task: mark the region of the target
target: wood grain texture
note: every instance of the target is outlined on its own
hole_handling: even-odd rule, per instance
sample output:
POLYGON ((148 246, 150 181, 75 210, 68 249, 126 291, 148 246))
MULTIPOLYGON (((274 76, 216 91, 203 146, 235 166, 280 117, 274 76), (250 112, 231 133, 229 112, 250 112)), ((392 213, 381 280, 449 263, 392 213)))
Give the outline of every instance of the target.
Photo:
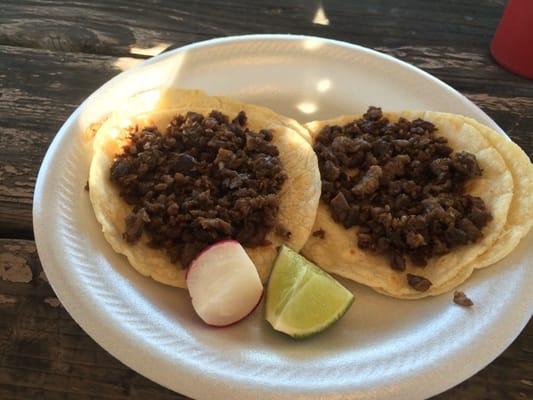
MULTIPOLYGON (((0 398, 17 400, 36 399, 83 399, 100 400, 109 399, 126 400, 150 398, 152 400, 185 399, 138 375, 113 358, 84 333, 61 306, 48 283, 39 263, 34 243, 26 240, 0 240, 0 398)), ((434 398, 439 400, 466 399, 498 399, 521 400, 533 397, 533 370, 532 355, 533 325, 531 321, 522 334, 498 359, 472 378, 449 391, 434 398)))
POLYGON ((308 34, 347 40, 367 46, 402 46, 408 43, 415 45, 422 43, 435 46, 459 43, 466 47, 483 46, 492 35, 502 11, 504 0, 465 1, 453 0, 430 2, 423 0, 372 0, 347 2, 342 0, 293 0, 281 2, 257 0, 252 3, 244 0, 172 1, 114 0, 111 5, 108 1, 98 0, 90 2, 32 1, 4 0, 0 20, 0 43, 27 47, 123 56, 129 54, 132 47, 151 47, 160 43, 181 44, 213 37, 251 33, 281 33, 308 34), (329 24, 315 20, 320 5, 329 24))
MULTIPOLYGON (((109 355, 82 331, 61 306, 42 272, 34 246, 32 240, 31 206, 36 175, 46 150, 58 129, 72 111, 93 91, 113 76, 151 55, 196 41, 221 36, 254 33, 290 33, 322 36, 352 42, 376 49, 418 66, 441 79, 466 95, 492 117, 531 157, 533 153, 533 84, 506 71, 493 62, 487 50, 506 0, 446 0, 431 2, 424 0, 362 0, 351 2, 340 0, 289 0, 276 3, 268 0, 188 1, 156 0, 104 0, 68 2, 48 0, 3 0, 0 15, 0 400, 51 399, 185 399, 136 374, 109 355), (316 19, 321 5, 324 16, 316 19)), ((533 326, 532 322, 505 353, 478 374, 434 399, 533 399, 533 326)))
POLYGON ((120 66, 133 64, 136 59, 120 58, 79 53, 63 53, 0 45, 0 237, 17 237, 32 238, 31 212, 33 189, 41 161, 50 143, 61 125, 78 105, 93 91, 107 80, 121 71, 120 66))

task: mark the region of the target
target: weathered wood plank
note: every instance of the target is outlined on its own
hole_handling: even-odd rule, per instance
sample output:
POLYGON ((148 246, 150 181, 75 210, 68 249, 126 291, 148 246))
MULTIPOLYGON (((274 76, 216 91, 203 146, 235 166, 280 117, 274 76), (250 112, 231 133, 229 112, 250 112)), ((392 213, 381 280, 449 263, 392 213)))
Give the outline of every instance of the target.
MULTIPOLYGON (((150 399, 154 400, 185 399, 144 378, 126 367, 111 356, 82 331, 62 307, 47 282, 40 266, 33 241, 21 240, 0 240, 0 399, 26 400, 30 398, 49 399, 89 399, 93 400, 116 399, 150 399)), ((533 396, 533 370, 532 355, 533 323, 530 322, 526 329, 500 357, 481 372, 453 389, 435 398, 441 400, 462 398, 475 399, 525 399, 533 396)))
POLYGON ((532 91, 532 85, 528 80, 514 75, 496 64, 490 55, 487 42, 486 46, 463 49, 460 45, 448 46, 431 46, 427 45, 391 47, 377 46, 375 49, 410 63, 432 74, 462 92, 469 93, 489 93, 493 96, 510 97, 531 97, 532 91))
POLYGON ((348 2, 344 1, 294 0, 277 3, 266 0, 255 1, 252 6, 247 0, 189 2, 165 0, 155 1, 113 1, 113 6, 103 0, 88 2, 26 1, 9 0, 3 2, 0 24, 0 44, 65 51, 82 52, 124 56, 140 48, 148 49, 161 44, 181 44, 213 37, 250 33, 289 33, 317 35, 351 41, 367 46, 391 46, 428 44, 440 46, 456 43, 468 47, 485 45, 492 35, 504 6, 504 0, 430 2, 422 0, 403 0, 400 5, 394 0, 348 2))
POLYGON ((131 58, 122 58, 76 53, 65 53, 0 46, 0 236, 31 238, 31 208, 34 184, 41 161, 54 135, 69 115, 90 93, 107 80, 121 71, 121 67, 132 65, 139 60, 131 58))

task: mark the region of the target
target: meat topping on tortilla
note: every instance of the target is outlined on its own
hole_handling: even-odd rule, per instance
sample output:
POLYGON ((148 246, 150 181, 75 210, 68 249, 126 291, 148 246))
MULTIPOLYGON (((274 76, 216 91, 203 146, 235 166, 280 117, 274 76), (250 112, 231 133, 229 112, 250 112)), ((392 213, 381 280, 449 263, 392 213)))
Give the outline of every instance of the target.
POLYGON ((324 239, 326 235, 326 232, 321 228, 312 233, 312 236, 317 237, 321 239, 324 239))
POLYGON ((117 155, 110 169, 110 180, 120 189, 120 195, 132 208, 125 221, 126 229, 123 236, 127 242, 135 243, 145 231, 152 246, 164 249, 174 263, 179 260, 184 267, 207 245, 223 239, 235 239, 245 246, 259 246, 267 244, 266 234, 276 226, 280 191, 286 179, 277 148, 272 142, 272 130, 253 132, 246 126, 247 118, 242 110, 230 123, 228 116, 213 110, 207 117, 192 112, 176 116, 171 122, 164 133, 153 127, 142 128, 136 127, 131 128, 129 139, 121 154, 117 155))
POLYGON ((418 291, 423 292, 427 291, 432 285, 431 281, 428 279, 421 276, 416 275, 408 273, 407 276, 407 281, 409 285, 410 286, 414 289, 418 291))
MULTIPOLYGON (((430 257, 446 254, 455 247, 477 241, 482 235, 481 230, 492 218, 483 200, 465 193, 465 183, 470 179, 480 176, 482 172, 474 155, 463 151, 454 152, 444 137, 438 136, 437 128, 432 123, 419 119, 411 121, 402 118, 393 123, 383 116, 380 108, 370 107, 363 117, 343 126, 325 126, 318 134, 314 147, 318 157, 322 181, 322 199, 329 207, 333 219, 347 228, 358 226, 358 246, 387 256, 393 269, 403 271, 406 267, 406 255, 415 265, 424 266, 430 257)), ((427 290, 432 283, 415 275, 408 283, 417 290, 427 290)))

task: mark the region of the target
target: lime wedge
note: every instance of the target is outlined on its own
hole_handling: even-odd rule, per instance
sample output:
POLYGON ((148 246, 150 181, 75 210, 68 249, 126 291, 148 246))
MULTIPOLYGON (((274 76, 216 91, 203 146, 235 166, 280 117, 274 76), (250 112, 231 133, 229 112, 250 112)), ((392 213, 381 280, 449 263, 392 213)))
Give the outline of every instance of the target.
POLYGON ((328 274, 309 261, 286 246, 282 246, 274 265, 267 288, 266 299, 266 318, 273 328, 296 338, 304 338, 324 330, 342 317, 354 300, 354 295, 328 274))

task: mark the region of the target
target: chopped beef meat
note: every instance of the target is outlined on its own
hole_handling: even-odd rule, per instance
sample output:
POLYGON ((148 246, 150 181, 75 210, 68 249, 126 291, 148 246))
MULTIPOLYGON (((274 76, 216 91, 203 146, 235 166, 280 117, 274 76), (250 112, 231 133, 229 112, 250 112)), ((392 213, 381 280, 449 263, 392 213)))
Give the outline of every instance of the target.
POLYGON ((326 234, 326 233, 323 229, 319 229, 315 231, 311 234, 315 237, 319 237, 317 238, 324 239, 326 234))
POLYGON ((142 234, 143 228, 146 222, 151 221, 145 209, 141 208, 136 212, 132 212, 127 215, 125 221, 126 226, 126 230, 124 233, 124 237, 128 242, 132 243, 138 240, 142 234))
POLYGON ((380 179, 382 175, 382 168, 373 164, 361 178, 357 184, 352 188, 352 192, 357 196, 361 198, 372 194, 377 191, 380 185, 380 179))
POLYGON ((360 227, 357 238, 358 247, 387 255, 392 269, 403 271, 406 265, 404 258, 408 257, 417 265, 424 266, 429 258, 450 252, 454 247, 477 241, 482 237, 482 230, 492 218, 483 200, 465 193, 465 185, 468 180, 480 176, 482 172, 474 155, 463 151, 455 152, 449 147, 445 138, 438 136, 437 128, 432 123, 419 119, 411 121, 402 118, 392 123, 382 115, 381 109, 371 106, 363 117, 342 126, 326 126, 317 134, 314 149, 318 157, 322 183, 322 199, 329 207, 333 219, 347 228, 354 226, 360 227))
POLYGON ((419 233, 412 231, 411 231, 407 233, 406 237, 406 241, 407 245, 411 248, 416 248, 424 245, 425 243, 425 239, 423 235, 419 233))
POLYGON ((472 154, 465 152, 459 152, 451 155, 451 165, 457 174, 463 177, 468 178, 474 176, 481 176, 481 171, 477 162, 476 157, 472 154))
POLYGON ((331 200, 330 205, 332 213, 333 218, 338 222, 342 222, 348 215, 350 208, 348 203, 343 193, 339 191, 336 196, 331 200))
POLYGON ((431 287, 432 283, 426 278, 416 275, 408 273, 406 277, 407 277, 407 282, 409 286, 410 286, 417 291, 424 292, 428 290, 431 287))
POLYGON ((395 270, 402 271, 404 271, 406 267, 405 264, 405 260, 403 256, 399 253, 395 252, 390 255, 391 261, 391 268, 395 270))
MULTIPOLYGON (((132 208, 125 221, 124 240, 135 243, 145 232, 151 246, 164 249, 173 263, 180 261, 185 268, 202 249, 219 240, 234 238, 246 246, 258 246, 270 243, 265 238, 268 232, 275 228, 279 232, 277 221, 280 190, 286 179, 276 146, 272 142, 273 136, 270 130, 252 131, 246 126, 247 116, 242 110, 230 123, 228 116, 214 110, 206 117, 200 114, 191 112, 175 117, 163 133, 155 127, 129 127, 130 137, 122 152, 117 155, 110 169, 110 179, 119 190, 121 196, 132 208)), ((290 237, 290 233, 284 228, 284 238, 290 237)))
POLYGON ((340 168, 335 165, 336 164, 329 160, 326 160, 323 167, 323 172, 322 172, 325 178, 329 181, 334 181, 339 177, 340 173, 340 168))
POLYGON ((469 298, 468 298, 464 292, 460 291, 455 291, 453 297, 453 301, 454 303, 464 307, 470 307, 474 305, 473 301, 469 298))

